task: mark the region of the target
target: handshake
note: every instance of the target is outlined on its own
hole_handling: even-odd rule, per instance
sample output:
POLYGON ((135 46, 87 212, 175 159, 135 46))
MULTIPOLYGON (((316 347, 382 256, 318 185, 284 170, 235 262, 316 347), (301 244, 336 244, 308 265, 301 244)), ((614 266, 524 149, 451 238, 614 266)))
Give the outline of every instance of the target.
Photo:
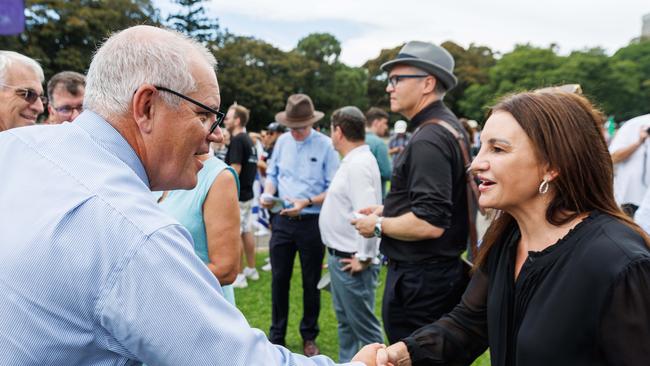
POLYGON ((407 347, 404 342, 399 342, 387 347, 387 346, 377 343, 366 345, 353 357, 352 361, 361 362, 368 366, 410 366, 411 362, 407 347))

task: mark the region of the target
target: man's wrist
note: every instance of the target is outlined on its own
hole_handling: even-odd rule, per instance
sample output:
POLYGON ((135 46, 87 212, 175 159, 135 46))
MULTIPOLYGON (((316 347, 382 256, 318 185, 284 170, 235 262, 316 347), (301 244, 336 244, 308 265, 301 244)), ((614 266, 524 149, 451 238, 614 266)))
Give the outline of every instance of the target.
POLYGON ((374 231, 374 236, 379 237, 381 237, 383 232, 383 228, 382 225, 384 217, 380 216, 379 216, 376 221, 374 231))
POLYGON ((307 199, 307 203, 306 207, 312 207, 313 205, 313 201, 309 196, 307 199))

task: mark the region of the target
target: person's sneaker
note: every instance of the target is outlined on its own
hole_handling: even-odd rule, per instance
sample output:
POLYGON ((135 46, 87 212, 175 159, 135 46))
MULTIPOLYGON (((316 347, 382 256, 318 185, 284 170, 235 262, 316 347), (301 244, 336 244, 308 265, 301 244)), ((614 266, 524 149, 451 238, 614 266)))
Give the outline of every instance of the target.
POLYGON ((259 280, 259 275, 256 269, 254 268, 245 267, 243 272, 244 276, 248 279, 255 281, 259 280))
POLYGON ((241 274, 238 274, 235 280, 232 285, 235 288, 246 288, 248 285, 247 280, 245 275, 240 273, 241 274))
POLYGON ((262 270, 268 272, 272 270, 272 267, 270 261, 269 262, 262 266, 261 269, 262 270))
POLYGON ((303 354, 308 357, 310 357, 321 354, 320 353, 320 351, 318 347, 315 342, 316 341, 310 340, 305 340, 303 343, 303 354))

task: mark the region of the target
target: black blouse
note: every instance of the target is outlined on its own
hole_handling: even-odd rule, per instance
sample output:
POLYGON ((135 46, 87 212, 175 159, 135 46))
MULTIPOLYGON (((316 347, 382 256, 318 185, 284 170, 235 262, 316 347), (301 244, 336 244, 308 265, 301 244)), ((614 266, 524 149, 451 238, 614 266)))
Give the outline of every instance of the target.
POLYGON ((555 244, 540 252, 531 252, 515 281, 514 270, 517 246, 521 235, 515 224, 501 243, 493 247, 484 266, 476 271, 461 301, 453 311, 436 322, 419 329, 405 340, 413 365, 468 365, 489 346, 493 366, 603 365, 650 365, 650 252, 640 235, 611 216, 594 212, 555 244))

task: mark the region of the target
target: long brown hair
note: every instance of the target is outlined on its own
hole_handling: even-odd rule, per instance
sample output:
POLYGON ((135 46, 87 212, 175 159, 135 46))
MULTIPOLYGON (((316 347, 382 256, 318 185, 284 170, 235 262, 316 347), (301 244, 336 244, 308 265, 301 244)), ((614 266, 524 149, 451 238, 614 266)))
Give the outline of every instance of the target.
MULTIPOLYGON (((554 195, 546 211, 546 220, 553 225, 562 225, 574 219, 580 214, 596 210, 611 215, 637 232, 644 238, 646 245, 650 246, 650 239, 646 233, 626 215, 621 210, 614 199, 613 186, 613 164, 600 128, 604 117, 585 97, 571 93, 552 91, 533 91, 506 96, 490 110, 490 114, 499 111, 508 112, 514 117, 531 140, 538 161, 546 163, 559 174, 551 183, 554 195)), ((485 234, 476 263, 479 266, 484 263, 491 248, 497 242, 514 222, 514 217, 500 210, 485 234)))

